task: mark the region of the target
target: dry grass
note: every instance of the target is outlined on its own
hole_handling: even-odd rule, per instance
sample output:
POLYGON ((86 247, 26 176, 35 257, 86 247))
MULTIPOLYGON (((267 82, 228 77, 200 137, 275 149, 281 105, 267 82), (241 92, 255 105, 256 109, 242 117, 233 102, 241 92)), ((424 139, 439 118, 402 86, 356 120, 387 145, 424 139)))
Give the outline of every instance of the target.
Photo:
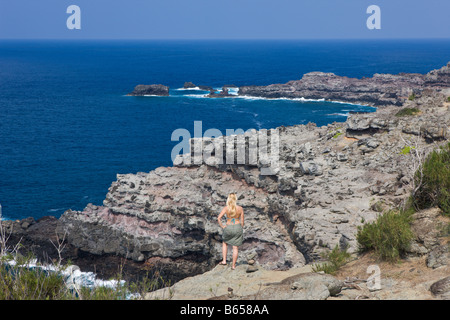
POLYGON ((350 278, 366 279, 371 275, 367 273, 367 268, 372 265, 377 265, 381 272, 382 290, 369 293, 369 290, 343 290, 340 299, 354 299, 359 295, 366 295, 371 299, 436 299, 429 290, 429 286, 433 283, 449 275, 450 268, 447 266, 434 269, 426 267, 426 256, 406 259, 403 259, 396 263, 392 263, 379 260, 374 253, 366 253, 355 260, 348 263, 341 268, 335 275, 338 279, 343 280, 350 278))

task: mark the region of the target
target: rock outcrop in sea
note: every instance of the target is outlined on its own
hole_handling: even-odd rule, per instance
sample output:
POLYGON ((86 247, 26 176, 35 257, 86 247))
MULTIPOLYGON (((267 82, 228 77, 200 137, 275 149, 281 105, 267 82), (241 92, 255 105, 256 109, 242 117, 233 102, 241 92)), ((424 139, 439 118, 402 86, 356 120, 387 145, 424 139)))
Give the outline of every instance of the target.
MULTIPOLYGON (((224 156, 231 150, 235 161, 237 156, 233 151, 238 137, 191 140, 191 154, 178 155, 172 167, 160 167, 152 171, 133 174, 118 174, 101 206, 90 204, 82 211, 67 210, 57 221, 52 220, 53 228, 69 244, 72 259, 77 265, 77 259, 99 264, 112 257, 127 258, 136 270, 148 268, 156 264, 163 266, 168 274, 173 273, 179 279, 211 270, 221 258, 221 230, 217 223, 217 216, 224 205, 229 192, 237 192, 239 203, 245 210, 244 242, 241 248, 238 263, 250 256, 262 267, 268 270, 282 270, 301 267, 319 258, 322 250, 348 246, 351 252, 357 251, 356 232, 358 226, 374 220, 379 213, 379 206, 399 205, 408 198, 415 161, 414 152, 404 152, 412 149, 427 152, 448 141, 450 117, 450 65, 426 74, 375 75, 371 78, 354 79, 321 73, 311 73, 296 81, 283 85, 240 87, 239 94, 268 97, 290 97, 319 98, 380 106, 376 113, 351 114, 345 122, 319 127, 312 123, 305 125, 284 126, 271 130, 249 131, 244 136, 247 147, 258 141, 258 135, 268 135, 268 146, 256 145, 271 152, 271 144, 276 138, 279 144, 276 168, 267 175, 269 158, 261 157, 250 163, 248 151, 243 164, 222 164, 218 155, 224 156), (401 107, 417 108, 420 112, 411 116, 395 116, 401 107), (209 151, 209 156, 198 163, 186 161, 200 151, 209 151)), ((167 89, 138 88, 135 93, 163 94, 167 89)))
POLYGON ((154 84, 150 85, 137 85, 132 92, 127 95, 131 96, 169 96, 169 87, 159 84, 154 84))
POLYGON ((194 83, 190 82, 185 82, 183 88, 186 89, 197 89, 206 91, 210 91, 214 89, 213 88, 209 86, 201 85, 195 85, 194 83))

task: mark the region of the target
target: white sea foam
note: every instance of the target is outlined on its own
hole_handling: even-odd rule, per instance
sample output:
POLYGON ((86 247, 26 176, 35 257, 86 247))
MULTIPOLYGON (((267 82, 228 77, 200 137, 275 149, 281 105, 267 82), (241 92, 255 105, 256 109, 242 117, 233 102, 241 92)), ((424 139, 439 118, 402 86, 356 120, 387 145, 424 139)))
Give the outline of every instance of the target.
POLYGON ((194 98, 207 98, 207 95, 205 94, 185 94, 187 95, 183 95, 183 97, 194 98))
POLYGON ((262 97, 252 96, 241 95, 243 96, 237 96, 237 98, 240 98, 248 100, 258 100, 277 101, 290 101, 309 102, 325 102, 325 99, 306 99, 302 97, 298 98, 289 98, 285 97, 273 98, 262 97))
POLYGON ((262 122, 259 121, 255 119, 254 121, 258 130, 262 129, 262 122))
POLYGON ((303 97, 297 98, 289 98, 285 97, 275 98, 260 97, 252 96, 239 95, 235 97, 250 100, 258 100, 279 101, 289 101, 310 102, 323 102, 341 104, 356 106, 370 107, 371 108, 375 109, 377 108, 372 106, 361 104, 353 103, 340 101, 326 100, 324 99, 326 98, 316 99, 307 99, 303 97))
POLYGON ((55 209, 50 209, 46 211, 48 212, 55 212, 63 210, 65 210, 65 208, 53 208, 55 209))
POLYGON ((206 91, 208 90, 204 90, 198 87, 194 87, 192 88, 178 88, 173 90, 178 91, 191 91, 189 90, 198 91, 206 91))
MULTIPOLYGON (((247 100, 255 100, 278 101, 287 101, 310 102, 325 102, 332 103, 349 105, 367 107, 375 109, 377 108, 372 106, 367 105, 347 102, 329 100, 325 100, 325 98, 317 99, 307 99, 303 97, 297 98, 288 98, 286 97, 272 98, 253 96, 242 95, 238 95, 239 88, 228 88, 229 96, 217 97, 218 98, 235 98, 247 100)), ((207 96, 209 94, 185 94, 181 96, 181 97, 196 98, 212 98, 207 96)), ((206 91, 208 90, 203 90, 198 87, 193 88, 183 88, 173 89, 176 91, 187 91, 191 90, 196 91, 206 91)), ((215 92, 221 92, 222 88, 213 88, 215 92)), ((143 95, 149 97, 161 97, 158 95, 143 95)), ((170 97, 180 97, 177 95, 174 96, 170 95, 170 97)), ((347 109, 343 111, 348 111, 347 109)))
POLYGON ((327 116, 339 116, 348 117, 349 115, 349 113, 333 113, 331 114, 327 114, 327 116))
MULTIPOLYGON (((240 95, 233 93, 229 92, 231 96, 217 97, 220 98, 234 98, 248 100, 256 100, 277 101, 289 101, 310 102, 325 102, 336 103, 351 104, 349 103, 337 102, 331 101, 327 101, 324 99, 306 99, 302 97, 298 98, 285 98, 287 97, 273 98, 262 97, 252 96, 240 95)), ((185 96, 183 97, 200 98, 211 98, 206 94, 187 94, 182 96, 185 96)))
POLYGON ((237 97, 239 89, 240 88, 228 88, 228 93, 232 95, 236 95, 237 97))

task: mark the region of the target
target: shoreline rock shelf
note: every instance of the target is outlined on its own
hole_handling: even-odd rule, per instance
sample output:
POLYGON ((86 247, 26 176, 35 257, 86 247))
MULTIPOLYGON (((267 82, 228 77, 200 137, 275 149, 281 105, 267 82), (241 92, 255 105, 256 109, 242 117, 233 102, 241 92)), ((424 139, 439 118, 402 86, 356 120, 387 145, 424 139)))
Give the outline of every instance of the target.
POLYGON ((376 74, 372 77, 359 79, 339 76, 332 73, 314 72, 308 73, 303 76, 301 80, 290 81, 285 84, 273 84, 266 86, 243 86, 239 87, 239 95, 272 98, 294 98, 317 99, 324 99, 328 101, 338 101, 375 106, 384 106, 393 105, 400 106, 411 96, 421 94, 425 89, 440 90, 450 87, 450 62, 440 69, 431 71, 425 75, 419 74, 401 73, 397 75, 387 74, 376 74))

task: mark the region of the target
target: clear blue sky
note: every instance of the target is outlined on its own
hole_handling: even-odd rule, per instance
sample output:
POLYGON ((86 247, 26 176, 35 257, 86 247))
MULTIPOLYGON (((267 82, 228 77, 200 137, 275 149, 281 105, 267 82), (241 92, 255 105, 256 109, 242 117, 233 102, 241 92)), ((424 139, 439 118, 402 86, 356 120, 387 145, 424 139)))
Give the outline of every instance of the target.
POLYGON ((76 39, 243 39, 330 39, 353 38, 450 38, 450 0, 269 0, 230 0, 224 1, 208 0, 39 0, 0 0, 0 38, 21 39, 53 38, 76 39), (78 5, 81 9, 81 30, 67 30, 66 21, 69 16, 66 12, 68 5, 78 5), (381 30, 369 30, 366 26, 366 21, 369 16, 366 12, 367 7, 374 4, 381 8, 381 30))

